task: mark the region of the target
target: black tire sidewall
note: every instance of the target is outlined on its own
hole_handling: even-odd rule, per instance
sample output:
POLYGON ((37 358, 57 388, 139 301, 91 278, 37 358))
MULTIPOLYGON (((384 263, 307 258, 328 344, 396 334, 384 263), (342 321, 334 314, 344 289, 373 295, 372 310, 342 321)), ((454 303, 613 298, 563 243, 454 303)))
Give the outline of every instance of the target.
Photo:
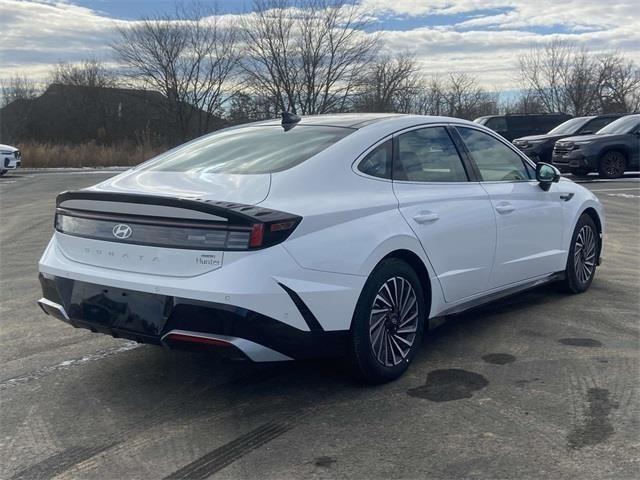
POLYGON ((609 179, 612 178, 619 178, 624 175, 626 167, 626 159, 623 154, 617 151, 609 151, 604 153, 600 159, 598 172, 601 177, 609 179), (604 166, 604 162, 606 158, 611 155, 614 155, 621 159, 623 163, 622 171, 615 175, 608 174, 604 166))
POLYGON ((361 379, 370 383, 384 383, 396 379, 405 372, 413 359, 421 343, 427 314, 424 291, 416 273, 410 265, 401 259, 394 258, 381 261, 370 275, 360 295, 354 314, 352 322, 352 348, 351 355, 355 374, 361 379), (379 289, 386 281, 395 276, 403 277, 409 282, 416 293, 419 311, 417 331, 415 340, 405 360, 398 365, 390 367, 381 364, 375 357, 371 345, 369 330, 369 324, 370 310, 379 289))
POLYGON ((577 223, 572 236, 570 248, 568 254, 567 264, 565 272, 565 281, 567 289, 574 293, 581 293, 587 290, 590 286, 596 273, 597 267, 597 259, 600 249, 600 240, 598 230, 592 218, 586 214, 582 214, 577 223), (576 239, 580 231, 586 224, 593 230, 596 240, 596 260, 592 275, 586 283, 580 282, 575 272, 574 263, 574 255, 576 243, 576 239))

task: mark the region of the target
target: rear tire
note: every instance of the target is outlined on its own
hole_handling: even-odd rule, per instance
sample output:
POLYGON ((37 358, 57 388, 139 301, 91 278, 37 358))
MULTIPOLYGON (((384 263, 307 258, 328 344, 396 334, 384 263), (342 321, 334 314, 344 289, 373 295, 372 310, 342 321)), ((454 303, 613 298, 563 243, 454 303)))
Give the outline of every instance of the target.
POLYGON ((371 274, 364 287, 357 304, 352 321, 352 337, 351 358, 355 375, 366 382, 376 384, 392 381, 404 373, 413 359, 420 345, 427 315, 424 292, 416 272, 405 261, 395 258, 390 258, 380 263, 371 274))
POLYGON ((612 150, 604 153, 599 160, 598 165, 598 169, 600 177, 608 179, 619 178, 623 176, 626 168, 626 158, 621 152, 612 150))
POLYGON ((573 234, 565 271, 565 278, 563 282, 563 289, 569 293, 581 293, 587 290, 590 286, 595 275, 600 247, 600 240, 597 228, 592 218, 588 214, 583 214, 579 219, 574 230, 573 234))

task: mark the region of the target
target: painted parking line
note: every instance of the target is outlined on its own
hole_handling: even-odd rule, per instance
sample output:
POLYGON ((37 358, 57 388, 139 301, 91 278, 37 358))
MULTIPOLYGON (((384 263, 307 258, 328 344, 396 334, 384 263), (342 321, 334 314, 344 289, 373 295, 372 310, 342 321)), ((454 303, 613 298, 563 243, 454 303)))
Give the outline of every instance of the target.
POLYGON ((623 193, 616 194, 606 193, 605 195, 609 196, 609 197, 628 198, 640 198, 640 195, 625 194, 623 193))
POLYGON ((640 187, 629 187, 627 188, 621 188, 601 189, 596 189, 590 190, 593 192, 600 192, 619 191, 638 190, 640 190, 640 187))
POLYGON ((122 345, 110 348, 94 353, 85 355, 79 358, 69 359, 53 365, 45 366, 27 374, 12 378, 0 381, 0 391, 27 383, 39 379, 57 372, 96 361, 124 352, 140 347, 142 345, 132 341, 128 341, 122 345))

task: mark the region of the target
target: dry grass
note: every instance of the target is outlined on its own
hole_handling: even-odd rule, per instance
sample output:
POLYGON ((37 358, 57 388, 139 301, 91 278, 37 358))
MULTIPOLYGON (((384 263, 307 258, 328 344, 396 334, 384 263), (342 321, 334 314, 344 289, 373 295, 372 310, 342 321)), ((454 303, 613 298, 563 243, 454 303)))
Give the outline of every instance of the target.
POLYGON ((18 146, 22 153, 22 168, 90 167, 134 166, 166 150, 166 148, 154 147, 148 144, 123 143, 115 145, 101 145, 91 142, 78 145, 22 142, 18 146))

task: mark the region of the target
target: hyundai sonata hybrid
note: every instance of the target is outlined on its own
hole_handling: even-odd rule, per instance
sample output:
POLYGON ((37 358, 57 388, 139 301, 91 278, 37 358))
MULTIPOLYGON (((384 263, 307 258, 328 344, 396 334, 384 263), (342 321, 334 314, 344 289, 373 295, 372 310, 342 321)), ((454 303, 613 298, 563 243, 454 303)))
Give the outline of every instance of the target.
POLYGON ((570 293, 588 290, 599 264, 605 223, 602 206, 592 192, 560 176, 556 168, 546 163, 534 164, 506 140, 481 125, 454 118, 383 114, 354 114, 299 117, 283 112, 283 118, 234 127, 203 136, 92 187, 60 194, 56 201, 55 232, 38 265, 43 296, 38 302, 45 312, 72 325, 140 342, 179 348, 192 347, 211 348, 259 362, 343 355, 361 377, 371 382, 390 381, 403 373, 416 355, 424 330, 448 315, 548 282, 558 282, 570 293))

